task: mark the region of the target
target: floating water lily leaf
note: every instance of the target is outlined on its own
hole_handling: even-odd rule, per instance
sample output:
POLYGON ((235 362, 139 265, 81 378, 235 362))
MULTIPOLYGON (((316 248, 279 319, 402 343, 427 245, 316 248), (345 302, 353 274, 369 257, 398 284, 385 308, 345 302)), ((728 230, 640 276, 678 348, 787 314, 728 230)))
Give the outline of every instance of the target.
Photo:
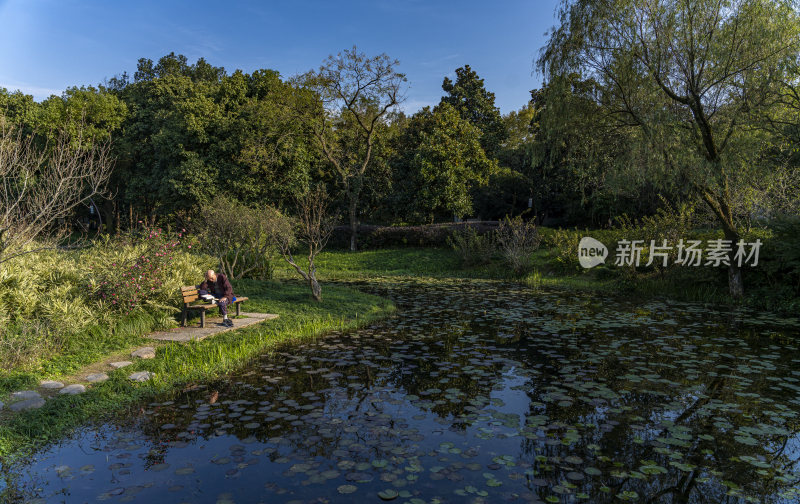
POLYGON ((754 446, 759 444, 759 442, 754 438, 750 436, 734 436, 735 441, 739 443, 744 444, 750 446, 754 446))
POLYGON ((682 463, 674 461, 670 461, 668 465, 675 467, 680 470, 684 472, 689 472, 694 471, 695 467, 694 465, 682 463))
POLYGON ((399 492, 395 490, 391 489, 387 489, 378 493, 378 495, 382 500, 389 501, 395 499, 399 496, 399 492))
POLYGON ((357 487, 353 485, 345 484, 347 485, 342 485, 338 487, 337 486, 337 491, 341 494, 350 494, 356 491, 357 491, 357 487))
POLYGON ((650 475, 659 474, 665 474, 668 472, 666 468, 656 465, 644 465, 639 467, 639 471, 644 474, 650 475))

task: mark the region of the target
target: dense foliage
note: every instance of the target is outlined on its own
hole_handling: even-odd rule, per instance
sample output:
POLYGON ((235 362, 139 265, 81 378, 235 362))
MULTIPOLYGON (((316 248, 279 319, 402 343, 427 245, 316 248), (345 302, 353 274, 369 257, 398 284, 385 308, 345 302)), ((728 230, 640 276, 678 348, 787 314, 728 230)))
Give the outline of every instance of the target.
POLYGON ((34 367, 49 357, 78 349, 89 340, 94 351, 106 350, 130 343, 129 339, 154 329, 175 324, 174 316, 180 304, 180 286, 197 284, 206 268, 214 267, 214 259, 205 255, 190 253, 188 242, 184 247, 178 246, 178 237, 154 229, 115 238, 106 238, 88 249, 68 251, 43 251, 22 256, 0 266, 0 370, 34 367))

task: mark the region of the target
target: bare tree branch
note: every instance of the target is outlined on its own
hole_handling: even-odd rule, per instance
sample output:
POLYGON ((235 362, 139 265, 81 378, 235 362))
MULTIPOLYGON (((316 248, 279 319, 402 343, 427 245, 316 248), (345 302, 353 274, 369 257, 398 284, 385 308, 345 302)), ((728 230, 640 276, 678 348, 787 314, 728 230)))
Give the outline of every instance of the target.
POLYGON ((72 216, 75 209, 89 201, 95 196, 103 194, 114 163, 111 156, 108 143, 96 144, 85 142, 80 128, 77 135, 71 136, 64 132, 59 132, 54 141, 41 148, 35 147, 32 136, 25 136, 20 128, 15 128, 0 122, 0 263, 30 252, 26 248, 35 240, 45 238, 55 241, 62 239, 70 229, 66 220, 72 216))

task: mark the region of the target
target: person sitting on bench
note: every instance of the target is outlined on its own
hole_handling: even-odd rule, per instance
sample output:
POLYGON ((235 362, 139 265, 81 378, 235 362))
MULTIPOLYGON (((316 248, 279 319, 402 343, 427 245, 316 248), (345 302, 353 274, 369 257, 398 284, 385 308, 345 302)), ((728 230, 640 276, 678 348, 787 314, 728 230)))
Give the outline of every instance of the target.
POLYGON ((197 288, 200 292, 205 291, 212 294, 216 297, 220 312, 223 317, 223 325, 229 327, 233 327, 233 321, 228 317, 227 310, 227 306, 233 303, 234 297, 231 285, 225 274, 221 273, 217 274, 212 270, 207 270, 205 277, 205 281, 200 284, 197 288))

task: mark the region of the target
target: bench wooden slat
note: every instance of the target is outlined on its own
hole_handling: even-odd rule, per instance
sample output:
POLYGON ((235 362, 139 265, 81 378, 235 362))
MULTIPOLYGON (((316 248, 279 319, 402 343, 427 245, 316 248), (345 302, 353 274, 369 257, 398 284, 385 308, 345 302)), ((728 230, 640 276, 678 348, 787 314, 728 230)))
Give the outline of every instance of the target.
POLYGON ((183 300, 184 303, 189 303, 198 299, 199 297, 198 290, 193 286, 185 286, 181 288, 183 300))

